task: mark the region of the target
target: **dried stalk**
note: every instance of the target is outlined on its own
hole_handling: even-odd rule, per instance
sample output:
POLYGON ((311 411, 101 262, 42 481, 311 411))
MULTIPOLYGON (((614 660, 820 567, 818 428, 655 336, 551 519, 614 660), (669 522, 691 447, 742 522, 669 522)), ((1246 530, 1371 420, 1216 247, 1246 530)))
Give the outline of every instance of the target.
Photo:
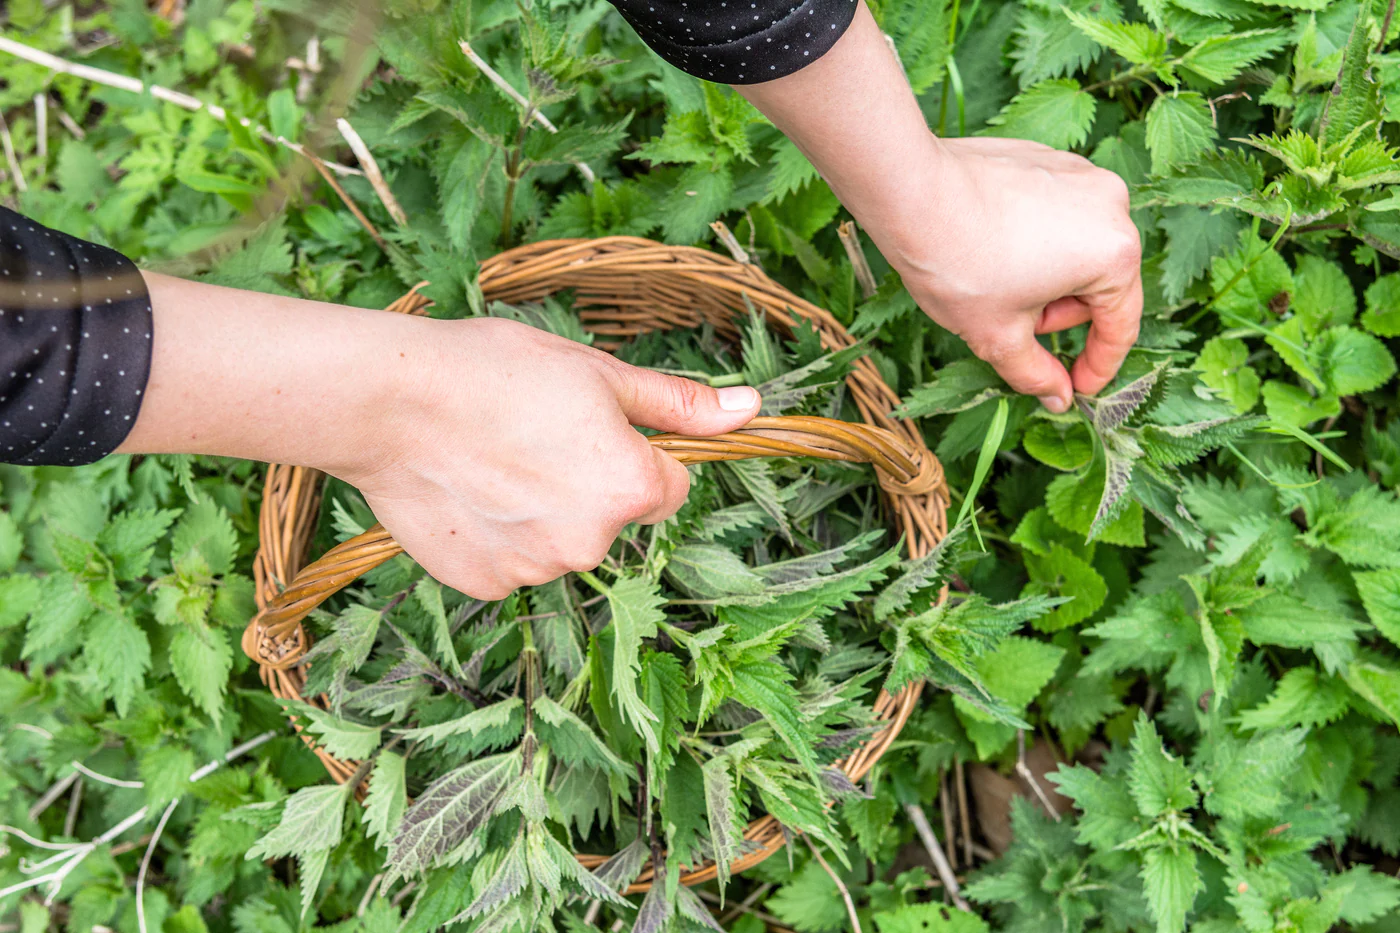
POLYGON ((942 774, 940 781, 940 810, 942 814, 945 834, 945 854, 950 865, 954 870, 957 866, 956 849, 954 843, 955 833, 953 819, 953 808, 948 789, 947 771, 942 774))
MULTIPOLYGON (((44 903, 51 904, 69 875, 93 852, 112 841, 146 818, 150 810, 145 805, 90 841, 82 843, 55 843, 36 839, 14 827, 0 826, 0 832, 15 835, 31 845, 57 852, 53 856, 23 866, 20 873, 36 876, 0 889, 0 899, 21 891, 43 886, 47 887, 44 903), (37 874, 51 866, 55 866, 45 874, 37 874)), ((225 764, 258 747, 280 733, 276 729, 264 733, 232 749, 221 758, 213 761, 195 771, 189 778, 189 783, 195 783, 225 764)), ((71 776, 76 779, 78 771, 71 776)))
POLYGON ((956 907, 963 910, 970 910, 970 905, 961 895, 958 881, 934 833, 922 808, 917 803, 909 803, 905 808, 925 849, 933 862, 945 889, 956 907))
POLYGON ((1061 818, 1059 813, 1025 761, 1025 739, 1024 730, 1017 730, 1018 757, 1015 767, 1016 773, 1029 785, 1042 805, 1055 822, 1060 822, 1061 818))
MULTIPOLYGON (((300 63, 298 81, 295 93, 295 99, 300 103, 304 103, 309 97, 314 88, 315 78, 321 72, 320 55, 320 44, 319 35, 313 35, 308 42, 305 61, 300 63)), ((292 61, 287 64, 292 65, 292 61)))
POLYGON ((973 861, 971 847, 971 837, 970 816, 966 786, 965 770, 961 758, 955 758, 955 775, 961 833, 963 845, 963 853, 964 863, 970 870, 973 861))
POLYGON ((844 221, 838 227, 838 234, 850 262, 864 298, 868 299, 876 293, 878 287, 861 245, 857 229, 854 221, 844 221))
POLYGON ((34 95, 34 103, 36 120, 37 154, 41 160, 47 159, 48 151, 48 103, 46 95, 41 92, 34 95))
POLYGON ((63 835, 70 838, 74 836, 77 820, 82 802, 84 783, 80 781, 74 783, 63 828, 63 835))
POLYGON ((736 904, 725 914, 719 918, 719 924, 724 925, 735 919, 748 908, 752 907, 754 903, 764 897, 773 887, 773 883, 765 883, 753 891, 742 901, 736 904))
POLYGON ((367 910, 369 904, 384 877, 384 873, 381 872, 374 875, 359 903, 356 912, 356 917, 363 917, 367 910))
MULTIPOLYGON (((558 128, 543 113, 536 108, 477 53, 466 41, 462 40, 459 45, 464 55, 495 85, 527 112, 528 118, 551 133, 558 133, 558 128)), ((596 182, 596 175, 588 165, 582 162, 572 163, 588 183, 596 182)))
POLYGON ((854 902, 846 885, 832 869, 814 844, 809 836, 803 836, 804 839, 815 858, 837 887, 844 901, 854 933, 862 933, 862 929, 854 902))
POLYGON ((309 159, 325 181, 335 192, 357 220, 383 250, 387 250, 387 245, 379 232, 368 218, 351 198, 322 160, 308 152, 309 159))
POLYGON ((135 902, 139 933, 147 933, 147 926, 144 908, 144 890, 146 877, 153 854, 170 816, 180 800, 177 796, 168 804, 152 834, 140 864, 136 883, 135 902))
POLYGON ((723 221, 716 221, 710 224, 711 229, 724 246, 728 249, 735 261, 746 265, 751 263, 751 258, 748 252, 743 248, 734 235, 723 221))
POLYGON ((78 761, 74 760, 69 762, 75 771, 99 782, 117 787, 133 789, 139 789, 144 787, 144 783, 140 781, 135 781, 113 778, 90 769, 78 761))
POLYGON ((60 105, 55 104, 54 108, 59 122, 76 140, 83 141, 86 137, 86 131, 78 124, 72 118, 60 105))
POLYGON ((363 140, 346 119, 338 118, 336 122, 337 128, 354 153, 362 168, 366 178, 392 218, 399 226, 406 226, 408 222, 406 214, 396 199, 383 176, 378 163, 363 140))
POLYGON ((71 773, 58 781, 44 792, 27 813, 31 822, 37 821, 38 817, 54 802, 65 793, 78 777, 77 773, 71 773))
MULTIPOLYGON (((0 114, 0 144, 3 148, 10 174, 18 191, 22 193, 27 192, 28 187, 20 165, 9 128, 2 114, 0 114)), ((8 41, 0 37, 0 42, 8 41)))
MULTIPOLYGON (((53 71, 121 90, 139 94, 146 93, 158 99, 193 112, 204 111, 217 120, 226 120, 229 116, 224 108, 215 104, 209 104, 187 94, 155 84, 147 85, 137 79, 63 59, 0 35, 0 52, 4 52, 53 71)), ((308 153, 303 146, 276 135, 266 128, 246 118, 240 118, 238 122, 268 142, 280 146, 305 157, 308 153)), ((361 175, 360 170, 333 162, 326 162, 328 168, 340 175, 361 175)))

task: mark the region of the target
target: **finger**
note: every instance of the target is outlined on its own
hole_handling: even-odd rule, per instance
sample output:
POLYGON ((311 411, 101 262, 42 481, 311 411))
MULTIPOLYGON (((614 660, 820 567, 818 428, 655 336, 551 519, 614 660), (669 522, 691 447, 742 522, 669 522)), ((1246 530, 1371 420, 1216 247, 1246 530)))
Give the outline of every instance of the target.
POLYGON ((1009 334, 994 334, 980 340, 969 338, 969 345, 977 355, 992 365, 1007 383, 1019 393, 1035 396, 1051 411, 1062 412, 1068 409, 1072 396, 1071 379, 1063 365, 1046 349, 1040 345, 1028 326, 1009 334))
POLYGON ((1052 302, 1046 306, 1035 328, 1035 334, 1045 334, 1063 331, 1087 322, 1091 319, 1091 308, 1077 297, 1069 296, 1052 302))
POLYGON ((730 387, 717 390, 694 381, 619 363, 606 370, 624 414, 633 425, 694 436, 710 436, 726 433, 743 426, 758 413, 761 401, 758 391, 746 386, 730 387))
POLYGON ((1091 324, 1085 348, 1073 364, 1072 375, 1074 388, 1083 394, 1092 395, 1103 389, 1115 376, 1138 336, 1143 303, 1143 294, 1140 276, 1135 274, 1127 288, 1109 300, 1093 302, 1091 324))
POLYGON ((670 455, 658 448, 652 448, 652 453, 656 459, 659 478, 662 488, 660 500, 654 507, 643 514, 636 517, 635 521, 645 525, 657 524, 675 514, 685 502, 690 489, 690 477, 687 468, 670 455))

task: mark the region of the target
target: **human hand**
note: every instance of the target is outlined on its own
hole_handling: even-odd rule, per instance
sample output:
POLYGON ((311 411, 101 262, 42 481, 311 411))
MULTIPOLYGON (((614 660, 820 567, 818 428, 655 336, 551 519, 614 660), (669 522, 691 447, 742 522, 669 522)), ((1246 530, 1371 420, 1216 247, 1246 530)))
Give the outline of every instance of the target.
POLYGON ((939 324, 960 336, 1017 391, 1039 397, 1050 410, 1067 410, 1074 391, 1094 395, 1114 377, 1138 335, 1143 300, 1138 233, 1128 214, 1128 188, 1116 174, 1098 168, 1083 157, 1024 140, 988 138, 934 140, 933 155, 906 180, 917 194, 906 214, 884 217, 881 231, 872 230, 915 300, 939 324), (1069 372, 1034 336, 1063 330, 1090 322, 1086 345, 1069 372))
POLYGON ((720 389, 630 366, 600 351, 515 322, 492 318, 440 321, 240 291, 145 272, 155 317, 153 365, 138 419, 119 452, 209 454, 315 467, 357 486, 389 533, 435 578, 474 597, 497 600, 519 586, 541 584, 570 571, 597 567, 624 525, 659 522, 679 509, 689 490, 688 473, 676 460, 651 446, 631 425, 694 435, 722 434, 742 426, 758 414, 759 394, 748 386, 720 389))
POLYGON ((1116 176, 1077 156, 1027 141, 987 138, 939 140, 931 132, 898 62, 870 12, 861 4, 849 29, 825 55, 807 67, 777 80, 737 88, 802 150, 900 274, 913 297, 934 320, 961 336, 1018 391, 1039 397, 1053 411, 1066 411, 1074 391, 1095 394, 1115 375, 1137 334, 1142 302, 1137 231, 1129 218, 1126 187, 1116 176), (1034 337, 1091 321, 1088 343, 1070 374, 1034 337))
POLYGON ((759 394, 748 386, 716 390, 695 382, 630 366, 599 351, 513 321, 473 318, 419 328, 426 365, 417 365, 387 419, 364 437, 363 456, 338 473, 361 490, 378 519, 413 558, 438 580, 479 599, 500 599, 519 586, 542 584, 571 571, 596 568, 626 524, 660 522, 680 508, 690 489, 686 468, 650 444, 631 425, 694 435, 722 434, 742 426, 758 413, 759 394))

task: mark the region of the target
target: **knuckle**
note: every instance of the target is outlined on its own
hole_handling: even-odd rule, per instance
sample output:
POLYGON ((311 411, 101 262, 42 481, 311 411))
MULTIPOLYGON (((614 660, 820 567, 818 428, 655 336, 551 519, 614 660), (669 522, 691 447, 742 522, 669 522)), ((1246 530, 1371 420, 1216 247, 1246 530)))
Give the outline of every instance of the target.
POLYGON ((699 412, 701 387, 698 383, 685 379, 675 378, 669 381, 668 403, 672 410, 673 414, 686 421, 691 419, 699 412))

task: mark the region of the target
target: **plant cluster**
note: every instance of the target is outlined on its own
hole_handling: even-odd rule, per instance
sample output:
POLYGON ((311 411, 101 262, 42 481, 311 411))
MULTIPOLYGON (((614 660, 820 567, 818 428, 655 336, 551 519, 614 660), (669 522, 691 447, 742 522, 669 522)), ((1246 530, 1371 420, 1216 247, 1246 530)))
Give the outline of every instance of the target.
MULTIPOLYGON (((625 234, 712 246, 716 219, 767 273, 837 316, 863 343, 829 355, 806 329, 777 337, 755 317, 734 346, 707 332, 646 336, 619 351, 630 361, 713 381, 761 384, 772 410, 856 418, 840 381, 862 355, 902 397, 974 518, 928 559, 906 562, 867 468, 786 461, 707 465, 675 521, 624 533, 604 567, 484 605, 440 587, 405 557, 386 564, 313 617, 312 684, 330 703, 290 709, 310 737, 334 755, 365 762, 369 796, 330 782, 236 645, 250 612, 260 468, 202 457, 115 458, 81 469, 0 467, 0 920, 22 930, 221 931, 590 928, 863 931, 1396 931, 1400 923, 1400 440, 1394 354, 1400 331, 1400 25, 1386 0, 871 0, 936 133, 1023 136, 1084 154, 1131 184, 1147 296, 1141 339, 1114 385, 1057 416, 1018 396, 918 309, 872 248, 873 291, 837 236, 842 207, 800 153, 740 97, 665 66, 602 1, 403 0, 381 5, 195 0, 185 4, 11 2, 0 13, 6 39, 222 104, 227 121, 7 57, 0 82, 6 200, 40 221, 119 248, 153 267, 243 287, 379 308, 424 279, 438 315, 500 314, 588 341, 566 304, 487 306, 472 273, 479 259, 526 240, 625 234), (832 766, 871 732, 874 695, 922 678, 931 684, 897 742, 857 786, 832 766), (302 158, 239 122, 349 161, 328 116, 344 111, 385 171, 399 217, 363 177, 339 178, 343 199, 302 158), (763 812, 780 819, 790 845, 754 870, 686 891, 681 867, 743 853, 742 826, 763 812), (966 876, 956 899, 933 868, 909 807, 925 812, 966 876), (464 55, 462 41, 531 103, 524 109, 464 55), (620 895, 649 857, 660 867, 649 895, 620 895), (1006 775, 1025 797, 983 795, 1006 775), (45 100, 47 136, 40 145, 35 95, 45 100), (610 857, 585 871, 574 852, 610 857)), ((331 486, 316 552, 372 521, 354 489, 331 486)), ((1084 343, 1074 330, 1046 340, 1067 361, 1084 343)))

